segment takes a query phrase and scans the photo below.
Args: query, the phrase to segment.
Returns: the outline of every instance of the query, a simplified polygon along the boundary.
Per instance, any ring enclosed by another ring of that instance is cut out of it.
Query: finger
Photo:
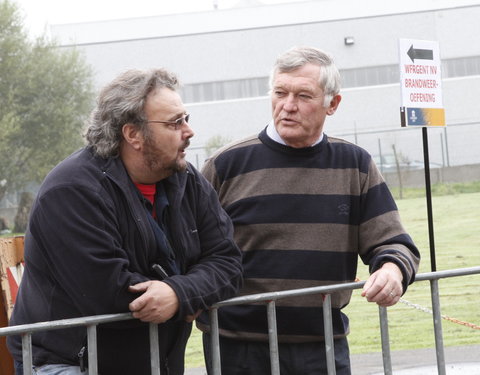
[[[143,295],[133,300],[129,305],[129,307],[130,311],[134,312],[138,312],[139,311],[145,307],[147,303],[147,298],[143,297],[145,296]]]
[[[380,306],[387,307],[395,305],[400,299],[401,298],[401,294],[396,294],[394,289],[392,289],[387,295],[377,302],[378,305]]]
[[[364,286],[362,290],[361,296],[364,297],[366,296],[368,291],[371,287],[374,282],[374,281],[376,277],[377,276],[373,275],[369,277],[365,283]]]
[[[146,291],[151,284],[153,282],[149,281],[145,281],[147,282],[144,282],[129,286],[129,291],[135,293],[142,292]]]

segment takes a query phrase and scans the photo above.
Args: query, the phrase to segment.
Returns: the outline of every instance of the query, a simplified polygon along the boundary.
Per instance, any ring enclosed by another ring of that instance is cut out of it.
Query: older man
[[[148,322],[159,323],[159,338],[161,374],[183,375],[185,346],[191,331],[191,322],[198,313],[217,301],[233,296],[241,284],[241,253],[233,242],[231,221],[220,206],[216,193],[198,171],[185,161],[185,152],[194,133],[188,124],[189,116],[176,90],[177,80],[173,74],[161,69],[145,71],[132,70],[121,75],[102,90],[86,133],[87,147],[71,155],[52,170],[43,183],[33,206],[25,242],[25,270],[10,324],[14,325],[101,314],[132,311],[136,320],[99,326],[97,334],[99,374],[150,374]],[[33,337],[33,362],[36,374],[83,374],[86,366],[86,328],[73,328],[36,333]],[[16,361],[17,373],[22,371],[21,337],[10,337],[8,345]]]
[[[340,139],[327,136],[324,132],[325,119],[335,113],[341,101],[339,73],[329,55],[315,48],[299,47],[290,50],[278,58],[271,75],[271,97],[273,121],[259,134],[226,147],[206,162],[203,173],[218,192],[222,204],[234,223],[235,239],[244,254],[243,259],[245,284],[240,294],[260,293],[355,281],[358,255],[370,267],[371,275],[366,283],[362,294],[369,301],[386,307],[395,304],[413,280],[419,261],[419,253],[412,240],[402,227],[395,203],[382,177],[368,153],[359,147]],[[278,300],[276,309],[281,375],[322,375],[326,373],[326,364],[321,299],[318,295]],[[270,374],[266,311],[263,305],[222,307],[219,311],[222,375],[253,375]],[[332,301],[336,367],[337,374],[350,374],[349,350],[346,336],[349,330],[348,319],[340,310],[349,303],[351,292],[334,294]],[[205,332],[204,341],[207,364],[210,368],[209,326],[207,318],[203,315],[197,325]]]

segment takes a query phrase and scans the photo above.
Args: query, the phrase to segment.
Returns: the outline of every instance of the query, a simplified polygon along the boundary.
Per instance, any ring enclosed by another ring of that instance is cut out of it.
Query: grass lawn
[[[480,192],[432,197],[436,266],[436,270],[445,270],[476,266],[480,264]],[[432,315],[404,304],[400,303],[388,309],[389,327],[392,350],[435,347]],[[479,293],[480,275],[441,279],[439,283],[441,311],[443,315],[480,325],[480,297]],[[352,353],[360,353],[381,351],[379,332],[378,309],[374,304],[365,303],[358,290],[354,292],[351,303],[343,310],[350,317],[351,331],[349,338]],[[420,250],[422,257],[419,273],[431,272],[430,251],[428,232],[426,201],[424,197],[397,201],[404,225],[413,238]],[[480,331],[442,319],[444,346],[480,344]],[[418,282],[410,286],[403,299],[431,310],[430,282]],[[359,265],[359,277],[364,280],[368,275],[366,268]]]
[[[432,197],[436,267],[437,271],[476,266],[480,266],[480,200],[479,183],[469,186],[446,186],[432,187],[433,194],[445,194]],[[435,347],[432,315],[403,303],[388,308],[389,330],[392,350]],[[463,321],[480,325],[480,275],[441,279],[439,283],[442,314]],[[351,353],[381,352],[381,348],[378,309],[376,304],[367,303],[360,295],[360,290],[355,290],[351,302],[343,311],[350,317],[351,333],[349,337]],[[423,191],[410,190],[403,193],[403,197],[414,197],[397,201],[403,223],[420,250],[422,258],[419,273],[431,272],[426,202]],[[480,331],[442,319],[444,346],[480,344]],[[430,282],[419,282],[411,285],[402,299],[431,310]],[[204,365],[200,331],[194,328],[186,353],[186,367],[198,367]],[[357,276],[364,281],[368,276],[367,267],[360,263]]]

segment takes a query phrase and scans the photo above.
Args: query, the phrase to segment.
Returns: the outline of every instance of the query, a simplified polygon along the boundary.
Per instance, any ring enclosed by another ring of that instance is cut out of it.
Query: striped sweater
[[[234,223],[236,242],[243,251],[244,279],[243,295],[355,281],[358,255],[373,272],[386,262],[395,262],[402,270],[404,292],[413,279],[419,263],[419,253],[412,240],[402,227],[396,205],[380,173],[367,152],[361,148],[343,140],[324,136],[322,142],[313,147],[297,149],[282,145],[270,139],[264,130],[258,135],[225,147],[206,162],[202,171],[218,193],[222,205]],[[287,298],[277,301],[276,309],[279,342],[322,341],[323,335],[322,300],[319,295]],[[219,308],[220,333],[225,336],[250,340],[268,340],[268,334],[266,309],[264,305],[255,304]],[[340,310],[350,302],[351,291],[332,294],[334,336],[340,337],[348,334],[348,319]],[[196,323],[201,330],[208,330],[208,319],[204,316]]]

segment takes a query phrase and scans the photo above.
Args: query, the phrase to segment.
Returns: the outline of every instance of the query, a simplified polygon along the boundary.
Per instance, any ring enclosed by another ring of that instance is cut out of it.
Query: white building
[[[342,137],[359,144],[373,154],[391,154],[393,144],[397,153],[410,161],[423,159],[422,134],[419,128],[400,128],[400,103],[398,38],[439,41],[442,64],[443,96],[447,127],[428,128],[430,161],[444,165],[459,165],[480,163],[480,22],[480,0],[404,0],[400,2],[384,0],[318,0],[272,5],[261,5],[203,12],[52,26],[51,31],[64,49],[75,46],[84,51],[88,62],[93,66],[97,86],[102,86],[123,70],[133,68],[164,67],[177,73],[183,84],[182,96],[192,117],[191,124],[195,132],[188,159],[200,166],[205,156],[202,146],[215,135],[233,140],[258,132],[270,121],[270,103],[268,95],[268,75],[277,55],[296,45],[313,45],[332,54],[343,76],[342,102],[336,114],[326,120],[325,133]]]

